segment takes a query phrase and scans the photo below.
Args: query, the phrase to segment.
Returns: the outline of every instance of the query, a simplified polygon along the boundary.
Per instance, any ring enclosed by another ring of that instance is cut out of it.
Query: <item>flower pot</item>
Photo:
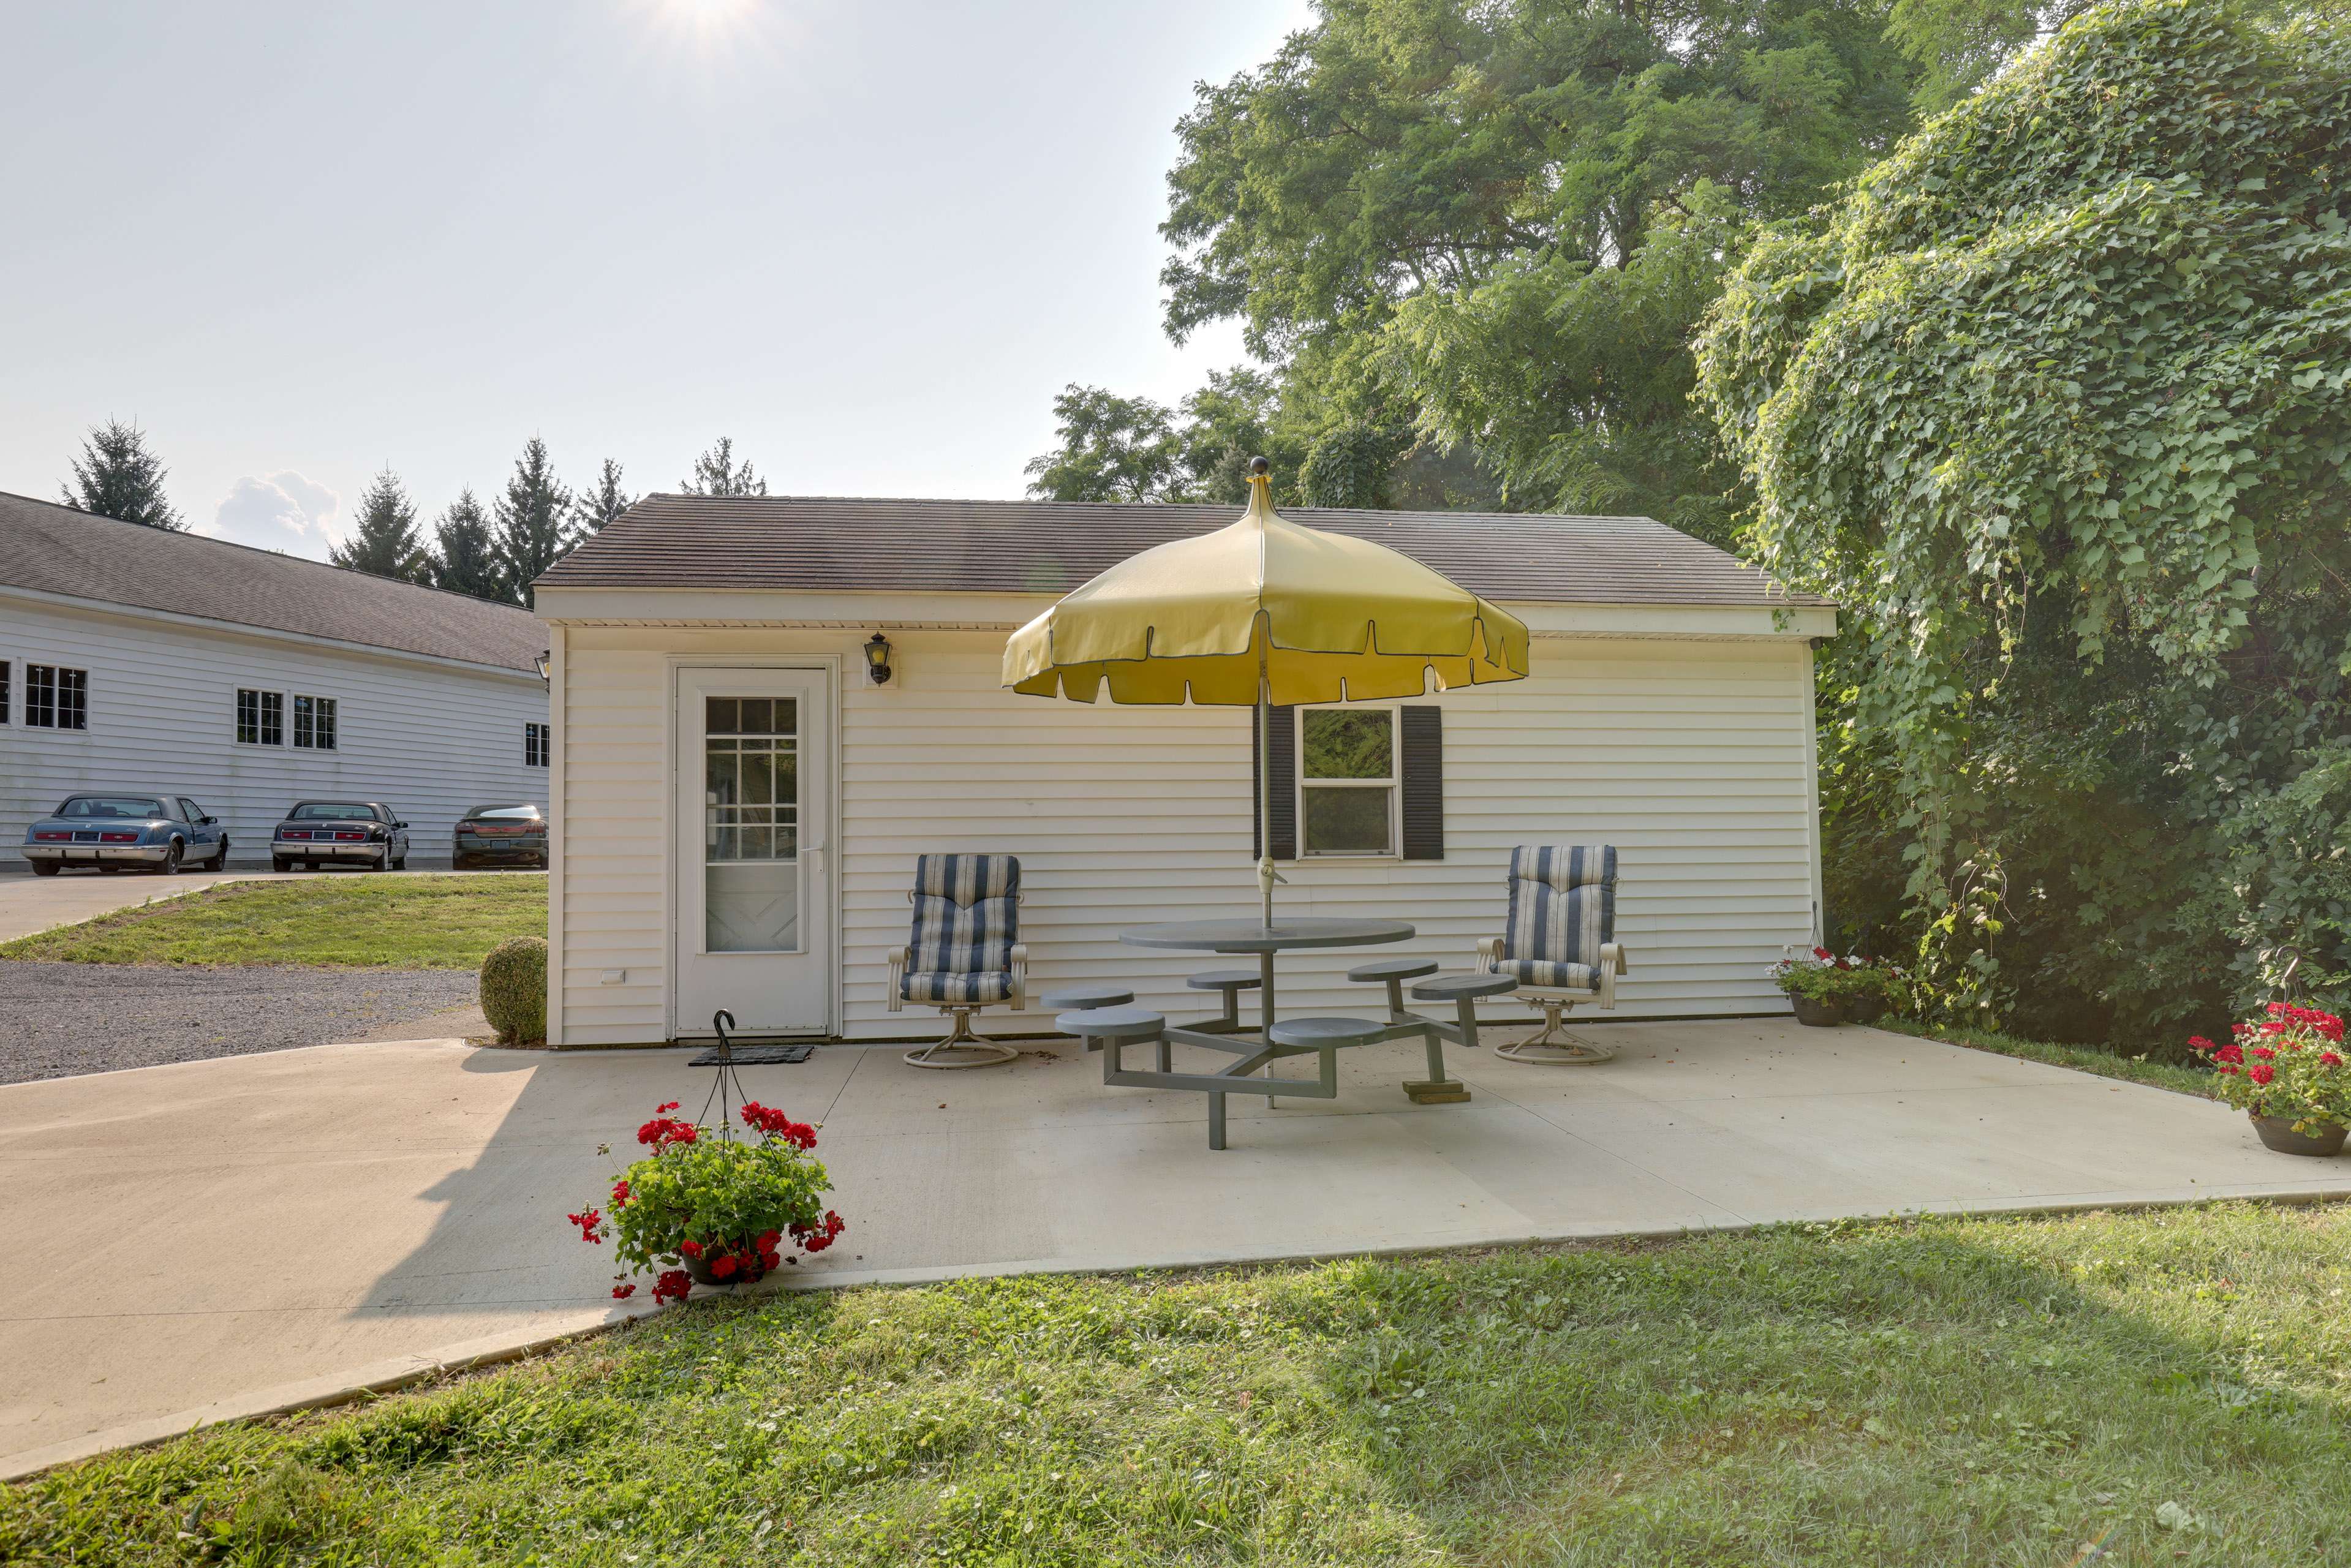
[[[1882,994],[1850,997],[1841,1003],[1845,1021],[1865,1025],[1876,1022],[1887,1010],[1887,998]]]
[[[766,1271],[759,1264],[755,1249],[747,1247],[738,1254],[737,1269],[722,1279],[712,1273],[709,1257],[682,1257],[683,1265],[691,1278],[698,1284],[712,1286],[731,1286],[756,1283],[763,1278]]]
[[[2340,1125],[2325,1127],[2314,1135],[2296,1133],[2291,1117],[2268,1116],[2248,1113],[2263,1145],[2273,1151],[2285,1154],[2323,1157],[2339,1155],[2346,1144],[2346,1129]]]
[[[1790,993],[1790,999],[1797,1019],[1801,1023],[1815,1027],[1832,1027],[1845,1022],[1845,1015],[1840,1003],[1834,1000],[1812,998],[1799,993]]]

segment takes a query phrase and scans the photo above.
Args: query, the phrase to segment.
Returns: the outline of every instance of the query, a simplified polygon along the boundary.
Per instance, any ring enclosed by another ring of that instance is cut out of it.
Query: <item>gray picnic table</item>
[[[1418,1103],[1469,1101],[1469,1091],[1446,1074],[1442,1042],[1476,1046],[1475,998],[1515,989],[1515,980],[1498,975],[1437,976],[1434,961],[1387,960],[1353,968],[1350,978],[1386,985],[1386,1019],[1322,1016],[1283,1019],[1278,1014],[1275,956],[1282,951],[1371,946],[1409,941],[1416,933],[1411,924],[1384,919],[1308,919],[1283,920],[1269,927],[1257,920],[1208,920],[1155,925],[1120,933],[1120,940],[1134,946],[1256,956],[1260,1021],[1253,1031],[1238,1019],[1237,991],[1250,984],[1237,972],[1195,977],[1195,987],[1221,989],[1228,1000],[1222,1017],[1172,1026],[1158,1013],[1128,1006],[1095,1008],[1062,1014],[1057,1025],[1102,1051],[1104,1084],[1201,1092],[1208,1096],[1210,1148],[1227,1147],[1225,1096],[1232,1092],[1266,1093],[1270,1106],[1280,1097],[1336,1099],[1338,1050],[1417,1035],[1425,1040],[1429,1079],[1405,1083],[1406,1095]],[[1171,1049],[1176,1043],[1202,1047],[1236,1058],[1219,1072],[1174,1071]],[[1449,1023],[1408,1011],[1403,1005],[1403,985],[1416,978],[1415,998],[1454,1001],[1458,1021]],[[1278,1078],[1270,1071],[1276,1061],[1307,1054],[1319,1058],[1319,1072],[1313,1080]],[[1139,1043],[1156,1046],[1156,1070],[1130,1070],[1123,1065],[1123,1048]]]

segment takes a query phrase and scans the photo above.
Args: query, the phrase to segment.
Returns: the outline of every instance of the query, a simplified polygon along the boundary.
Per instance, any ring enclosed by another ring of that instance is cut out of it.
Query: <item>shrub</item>
[[[502,1045],[543,1040],[546,1034],[548,946],[543,938],[524,936],[503,942],[490,951],[481,966],[479,987],[481,1009]]]
[[[627,1167],[611,1186],[609,1216],[593,1204],[565,1217],[591,1245],[613,1239],[616,1258],[626,1268],[611,1293],[624,1300],[637,1289],[629,1273],[655,1272],[653,1300],[685,1299],[695,1273],[713,1283],[752,1283],[780,1264],[785,1238],[810,1255],[828,1249],[846,1228],[839,1215],[820,1205],[831,1186],[825,1166],[810,1155],[816,1143],[815,1127],[753,1101],[741,1105],[743,1122],[761,1134],[758,1143],[737,1142],[730,1126],[716,1136],[708,1127],[671,1115],[678,1103],[664,1103],[637,1130],[637,1142],[652,1152]]]

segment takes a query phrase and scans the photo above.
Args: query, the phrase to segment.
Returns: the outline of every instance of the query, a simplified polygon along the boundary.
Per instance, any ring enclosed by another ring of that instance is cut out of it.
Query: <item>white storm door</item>
[[[740,1032],[830,1034],[834,936],[830,845],[831,738],[827,673],[818,670],[684,668],[678,671],[675,708],[676,809],[675,1035],[710,1035],[714,1012],[728,1010]]]

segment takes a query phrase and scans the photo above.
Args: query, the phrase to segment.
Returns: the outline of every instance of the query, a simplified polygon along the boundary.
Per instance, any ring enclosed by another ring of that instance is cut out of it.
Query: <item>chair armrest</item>
[[[1009,958],[1012,979],[1011,1004],[1013,1010],[1025,1011],[1027,1008],[1027,982],[1028,953],[1025,944],[1015,943],[1009,949]]]
[[[1478,938],[1477,948],[1479,956],[1478,971],[1481,973],[1498,973],[1503,942],[1503,938],[1497,936]]]
[[[909,948],[904,946],[888,950],[885,956],[887,966],[887,1010],[893,1012],[903,1010],[902,994],[903,981],[909,957]]]
[[[1599,981],[1600,985],[1599,1004],[1603,1009],[1613,1009],[1615,1004],[1615,979],[1618,975],[1630,970],[1625,950],[1620,944],[1607,943],[1600,948]]]

